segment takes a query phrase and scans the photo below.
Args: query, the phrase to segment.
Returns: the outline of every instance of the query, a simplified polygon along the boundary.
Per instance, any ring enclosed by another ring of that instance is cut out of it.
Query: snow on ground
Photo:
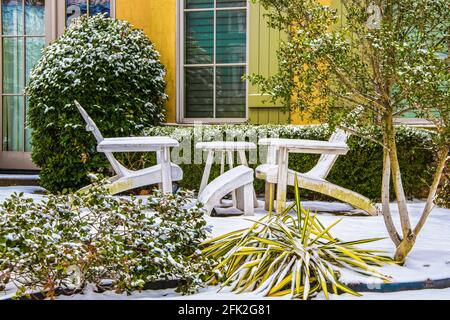
[[[450,209],[435,208],[417,240],[416,246],[408,258],[405,267],[393,265],[385,266],[380,270],[384,273],[391,276],[394,282],[424,281],[428,279],[436,280],[450,278]],[[314,210],[315,208],[327,213],[319,213],[320,219],[324,225],[330,225],[339,218],[344,220],[331,231],[335,236],[348,241],[369,238],[388,237],[382,217],[359,217],[353,216],[337,217],[329,213],[337,210],[346,210],[347,205],[336,203],[312,202],[304,202],[303,206]],[[263,298],[250,294],[238,295],[231,293],[226,289],[218,293],[219,287],[210,287],[202,290],[196,295],[185,297],[178,295],[172,290],[148,291],[131,295],[133,296],[120,295],[110,292],[99,294],[94,293],[92,288],[88,288],[85,294],[72,297],[62,297],[59,299],[103,299],[107,300],[128,299],[191,299],[206,300],[219,299],[224,300],[237,299],[250,300]],[[394,300],[407,299],[450,299],[450,288],[441,290],[427,290],[390,293],[364,293],[363,299],[390,299]],[[207,222],[213,227],[213,237],[250,226],[253,220],[262,218],[265,213],[260,207],[254,217],[249,218],[239,217],[218,218],[214,217],[206,217]],[[375,286],[379,280],[363,277],[351,271],[343,271],[342,276],[342,281],[347,283],[360,282]],[[386,239],[381,241],[365,245],[373,249],[385,250],[389,255],[393,255],[395,248],[390,239]],[[423,202],[413,202],[408,205],[413,226],[417,222],[424,206]],[[7,196],[15,191],[32,192],[38,191],[36,189],[20,188],[0,188],[0,201],[4,201]],[[391,204],[394,219],[399,227],[397,205]],[[333,296],[330,299],[362,299],[347,295]],[[27,194],[37,200],[44,196]],[[324,299],[322,295],[317,299]],[[11,291],[6,293],[11,295]]]
[[[27,197],[31,197],[37,199],[43,198],[42,197],[42,193],[43,195],[46,191],[46,190],[40,187],[36,186],[17,186],[13,187],[0,187],[0,201],[2,202],[13,194],[16,193],[21,193],[23,192]]]
[[[450,209],[436,208],[432,213],[417,241],[415,248],[407,260],[406,267],[391,265],[382,268],[382,272],[393,277],[393,281],[398,282],[423,281],[430,279],[436,280],[450,278]],[[332,229],[332,234],[341,239],[348,241],[370,238],[379,238],[388,237],[385,225],[382,217],[336,217],[335,215],[319,213],[319,218],[325,226],[330,225],[337,220],[343,218],[342,222]],[[250,226],[252,222],[240,217],[228,218],[217,218],[207,217],[208,222],[213,226],[213,232],[215,236]],[[364,277],[349,271],[343,270],[342,275],[342,281],[347,283],[360,282],[376,285],[379,280]],[[390,255],[394,255],[395,247],[389,238],[377,242],[364,245],[368,248],[386,251]],[[424,207],[424,203],[412,203],[408,204],[410,210],[411,224],[416,224]],[[322,211],[332,212],[335,207],[334,203],[320,203]],[[400,228],[397,206],[393,203],[391,207],[397,227]],[[315,207],[318,203],[304,202],[304,207]],[[264,213],[261,209],[258,209],[255,219],[263,217]]]
[[[222,300],[226,301],[241,300],[271,300],[275,298],[266,298],[249,293],[237,295],[226,290],[219,292],[220,287],[211,287],[209,288],[200,290],[198,294],[191,296],[181,296],[172,290],[164,290],[148,291],[140,293],[136,293],[131,296],[124,294],[119,295],[112,292],[108,292],[101,294],[94,293],[92,288],[87,288],[86,294],[67,297],[59,297],[58,300],[201,300],[205,301],[212,300]],[[330,300],[420,300],[450,300],[450,289],[433,290],[428,290],[409,291],[390,293],[365,293],[362,298],[346,294],[338,296],[334,295],[330,295]],[[320,300],[325,300],[324,294],[321,294],[315,299]],[[289,300],[287,297],[276,299]]]

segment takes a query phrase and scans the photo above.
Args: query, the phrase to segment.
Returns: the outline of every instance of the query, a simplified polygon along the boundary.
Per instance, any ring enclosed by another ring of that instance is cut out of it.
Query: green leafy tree
[[[83,17],[74,21],[64,35],[48,46],[31,74],[30,81],[27,91],[29,98],[29,124],[32,129],[32,158],[35,164],[41,168],[41,184],[50,191],[55,192],[65,189],[77,189],[89,183],[87,173],[92,172],[104,173],[110,168],[105,156],[96,152],[96,142],[92,135],[85,131],[85,123],[72,102],[77,99],[96,122],[105,137],[141,135],[144,128],[161,123],[164,119],[164,106],[167,99],[165,92],[165,70],[159,59],[159,54],[142,30],[136,30],[127,22],[99,16],[89,18]]]
[[[283,101],[286,107],[337,126],[355,109],[361,110],[357,115],[340,127],[375,141],[384,147],[384,160],[382,197],[384,218],[390,236],[397,248],[395,259],[401,263],[405,261],[434,206],[434,201],[449,155],[450,133],[450,101],[449,50],[448,31],[450,27],[449,4],[447,0],[342,0],[343,12],[339,15],[333,9],[314,0],[258,0],[268,11],[267,18],[269,26],[287,33],[287,40],[283,41],[278,53],[279,73],[268,78],[251,74],[250,80],[261,87],[263,93],[270,95],[273,100]],[[414,111],[417,117],[427,119],[434,124],[439,134],[436,169],[426,205],[421,218],[416,227],[412,226],[408,210],[397,152],[395,118]],[[399,234],[394,224],[389,205],[391,180],[394,188],[400,216],[401,230]],[[376,139],[369,128],[377,126],[383,132],[382,139]]]

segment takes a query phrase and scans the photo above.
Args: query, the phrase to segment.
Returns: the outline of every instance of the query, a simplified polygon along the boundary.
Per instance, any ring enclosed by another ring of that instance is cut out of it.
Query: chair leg
[[[156,161],[157,165],[160,165],[161,164],[162,152],[163,151],[157,151],[156,154]],[[158,183],[158,188],[159,190],[163,190],[163,185],[162,183]]]
[[[164,148],[162,153],[161,166],[161,170],[162,190],[163,194],[172,194],[173,192],[172,179],[171,169],[170,154],[170,148]]]
[[[274,209],[273,203],[275,199],[275,189],[276,185],[275,184],[267,183],[266,181],[265,188],[265,209],[266,211],[270,211],[271,206],[270,199],[272,199],[272,209]]]

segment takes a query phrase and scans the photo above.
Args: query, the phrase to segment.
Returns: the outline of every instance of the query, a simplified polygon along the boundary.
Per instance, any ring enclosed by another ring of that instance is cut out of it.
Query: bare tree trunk
[[[405,194],[402,182],[401,172],[398,159],[394,122],[392,114],[387,116],[386,129],[386,133],[389,150],[391,166],[391,171],[393,179],[393,183],[396,195],[403,237],[402,241],[397,247],[396,253],[394,258],[398,263],[403,264],[408,254],[412,249],[415,243],[416,239],[411,227]]]
[[[382,210],[385,223],[388,233],[390,237],[396,246],[400,245],[401,239],[394,224],[390,208],[390,183],[391,173],[390,156],[388,150],[384,149],[383,171],[382,190]]]
[[[394,188],[396,195],[400,218],[402,226],[403,236],[405,237],[410,234],[412,230],[407,207],[406,197],[404,191],[398,157],[397,151],[396,136],[394,125],[393,116],[389,115],[387,122],[387,132],[386,132],[388,141],[387,141],[389,149],[391,168],[392,175]]]
[[[436,170],[433,181],[423,213],[415,229],[414,228],[414,233],[417,237],[421,231],[424,225],[432,210],[434,209],[435,203],[434,203],[440,182],[441,181],[446,164],[449,158],[449,146],[445,146],[438,152],[438,162]]]
[[[412,233],[403,239],[399,246],[397,246],[396,252],[394,258],[394,259],[398,264],[403,265],[405,262],[406,258],[413,248],[416,242],[416,237],[414,233]]]

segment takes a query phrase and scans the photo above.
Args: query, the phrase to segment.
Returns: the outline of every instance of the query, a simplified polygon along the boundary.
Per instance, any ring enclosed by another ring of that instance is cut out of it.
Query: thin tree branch
[[[360,137],[364,139],[369,140],[379,145],[384,149],[388,151],[390,151],[389,150],[388,146],[384,145],[382,142],[375,139],[369,136],[365,135],[363,135],[357,131],[353,129],[340,125],[337,127],[352,134]]]
[[[331,58],[327,55],[327,59],[330,64],[333,68],[334,71],[338,77],[348,89],[349,90],[361,98],[365,100],[378,106],[380,110],[385,111],[385,107],[377,101],[377,99],[360,92],[351,82],[339,69],[334,63]]]
[[[414,234],[417,236],[423,228],[430,214],[435,206],[435,200],[438,189],[446,164],[450,160],[449,153],[449,147],[445,146],[440,150],[439,155],[439,159],[437,169],[435,173],[432,185],[430,189],[428,197],[425,208],[419,221],[417,225],[414,230]]]

